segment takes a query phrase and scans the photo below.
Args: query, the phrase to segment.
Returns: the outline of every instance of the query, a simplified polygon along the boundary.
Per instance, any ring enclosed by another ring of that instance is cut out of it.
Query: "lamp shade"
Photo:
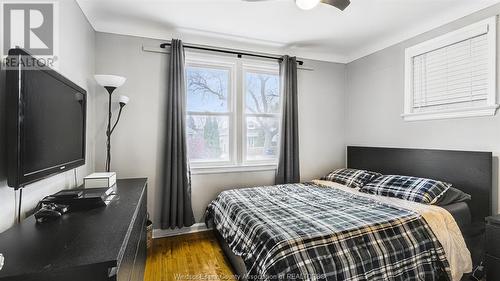
[[[126,79],[127,78],[119,76],[113,75],[94,75],[95,79],[100,86],[107,87],[112,87],[117,88],[121,86],[125,83]]]
[[[296,5],[301,9],[305,10],[309,10],[317,6],[320,2],[320,0],[296,0]]]
[[[119,103],[122,104],[126,105],[129,101],[130,100],[129,97],[122,95],[120,96],[119,97]]]

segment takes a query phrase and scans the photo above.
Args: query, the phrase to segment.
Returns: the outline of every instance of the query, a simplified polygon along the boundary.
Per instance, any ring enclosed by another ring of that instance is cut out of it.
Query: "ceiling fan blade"
[[[350,4],[350,0],[321,0],[321,4],[322,3],[326,4],[331,5],[341,10],[342,11],[346,9]]]

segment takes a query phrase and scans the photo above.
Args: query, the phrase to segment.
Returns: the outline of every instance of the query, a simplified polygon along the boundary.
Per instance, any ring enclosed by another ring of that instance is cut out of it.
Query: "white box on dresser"
[[[87,188],[93,188],[110,187],[116,184],[116,173],[114,172],[97,172],[99,173],[94,173],[89,175],[84,178],[84,187]]]

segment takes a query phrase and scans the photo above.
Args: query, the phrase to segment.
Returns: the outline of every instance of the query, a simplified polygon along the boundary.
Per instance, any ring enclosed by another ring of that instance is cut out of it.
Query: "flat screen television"
[[[39,180],[74,168],[85,164],[86,133],[86,108],[87,96],[86,91],[54,70],[46,66],[22,49],[10,49],[6,76],[7,134],[7,178],[9,186],[17,189]]]

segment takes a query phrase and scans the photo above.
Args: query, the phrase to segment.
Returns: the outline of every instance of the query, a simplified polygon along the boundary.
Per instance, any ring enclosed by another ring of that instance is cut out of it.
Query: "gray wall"
[[[142,46],[158,46],[160,41],[143,38],[102,33],[96,33],[96,72],[122,75],[128,78],[124,86],[119,89],[117,96],[121,93],[129,96],[132,100],[126,107],[119,125],[113,136],[112,145],[113,155],[112,170],[117,171],[119,177],[147,176],[149,180],[148,208],[157,226],[159,218],[158,214],[160,190],[159,177],[162,173],[161,162],[163,139],[164,96],[166,84],[166,66],[168,55],[142,51]],[[307,180],[319,177],[333,168],[343,166],[344,162],[344,99],[345,65],[315,61],[306,61],[305,66],[315,69],[312,71],[299,70],[298,77],[299,81],[300,139],[302,178]],[[197,221],[201,221],[206,206],[222,190],[239,187],[274,184],[274,171],[261,171],[257,172],[193,175],[192,194],[193,207]],[[99,135],[96,139],[96,170],[103,170],[105,157],[105,142],[104,135],[106,112],[106,96],[103,91],[97,91],[97,102],[96,119]]]
[[[78,175],[81,184],[81,177],[93,171],[94,163],[94,125],[94,84],[92,76],[94,72],[94,55],[95,33],[75,1],[61,0],[59,4],[60,22],[60,30],[59,71],[64,75],[88,91],[87,150],[87,158],[85,166],[78,168]],[[0,83],[2,90],[0,96],[0,138],[0,153],[2,161],[0,161],[0,232],[4,231],[14,223],[15,217],[15,192],[7,186],[6,180],[5,153],[5,108],[4,73],[2,72]],[[23,192],[22,213],[32,210],[41,198],[64,188],[69,188],[74,186],[73,170],[68,172],[49,178],[26,187]]]
[[[493,15],[500,13],[500,4],[401,43],[352,62],[347,65],[307,60],[305,66],[314,71],[299,70],[299,92],[301,171],[303,180],[318,178],[334,168],[344,166],[345,144],[358,145],[477,150],[493,151],[496,158],[500,153],[500,116],[412,122],[404,122],[400,116],[403,110],[404,78],[404,48]],[[102,33],[95,33],[75,2],[65,0],[60,2],[60,52],[59,71],[88,91],[87,154],[87,165],[78,169],[79,179],[95,170],[103,170],[105,158],[106,95],[103,89],[96,86],[92,77],[94,73],[123,75],[128,78],[127,83],[114,95],[125,94],[132,98],[125,109],[122,119],[113,137],[113,155],[112,168],[121,178],[145,176],[149,178],[148,208],[157,224],[160,192],[159,177],[162,173],[161,159],[163,142],[163,111],[167,60],[169,55],[142,51],[142,45],[157,46],[160,41],[151,39]],[[193,206],[197,221],[201,221],[206,206],[221,191],[230,188],[273,184],[275,171],[254,172],[193,175]],[[74,186],[73,171],[46,179],[25,188],[23,202],[23,214],[32,209],[41,197]],[[6,172],[5,161],[0,161],[0,233],[14,223],[15,192],[6,186]],[[494,210],[498,210],[498,160],[494,164]],[[0,97],[0,133],[5,131],[5,97],[2,93]],[[5,154],[5,132],[0,137],[0,156]],[[4,73],[0,71],[0,86],[5,86]]]
[[[457,21],[352,62],[347,65],[346,113],[346,144],[355,145],[425,148],[492,151],[497,158],[500,153],[500,113],[493,117],[483,117],[425,121],[405,122],[400,116],[403,112],[404,86],[404,54],[405,48],[483,19],[500,13],[500,4],[461,19]],[[498,161],[494,160],[494,185],[493,204],[494,212],[498,211]]]

